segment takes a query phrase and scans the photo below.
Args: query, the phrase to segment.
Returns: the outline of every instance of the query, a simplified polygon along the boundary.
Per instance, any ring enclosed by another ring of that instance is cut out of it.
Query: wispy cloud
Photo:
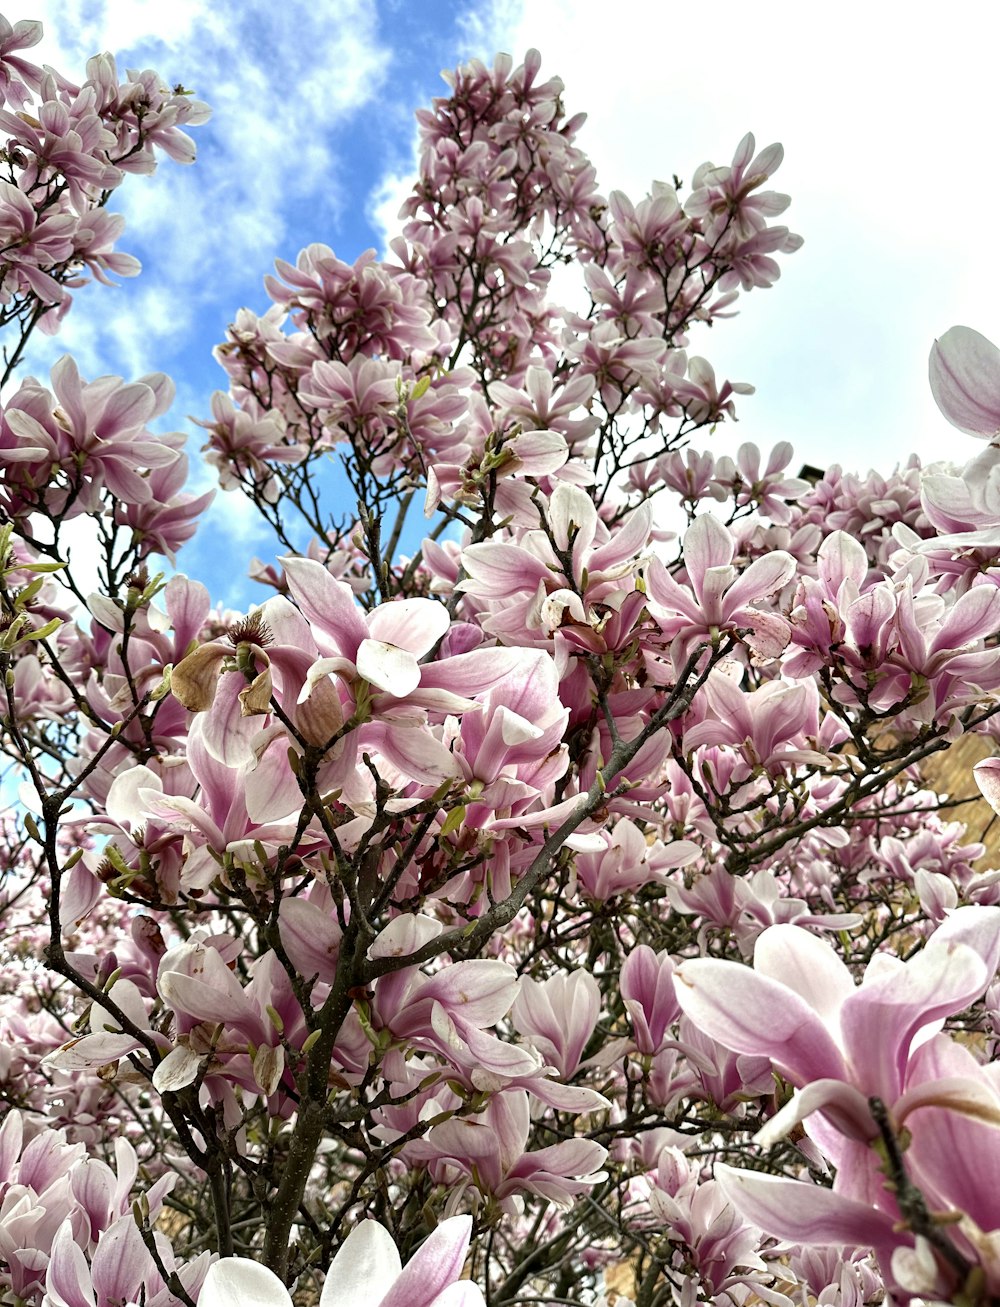
[[[377,0],[336,0],[333,4],[296,0],[169,0],[36,0],[29,16],[41,19],[46,30],[38,55],[72,78],[82,79],[87,57],[107,49],[116,55],[120,69],[154,67],[170,84],[182,83],[213,108],[212,120],[194,131],[199,158],[189,169],[163,159],[154,179],[128,178],[109,206],[125,215],[127,226],[118,247],[141,258],[143,273],[115,288],[83,287],[57,338],[35,337],[24,369],[42,377],[60,355],[72,352],[87,378],[111,372],[131,378],[153,371],[168,371],[178,383],[177,401],[165,427],[188,427],[184,417],[205,415],[211,390],[226,384],[210,353],[239,306],[266,307],[261,281],[277,254],[291,258],[309,241],[323,239],[358,202],[349,157],[350,123],[383,99],[391,53],[379,37]],[[243,578],[252,552],[268,553],[269,537],[254,508],[237,495],[219,495],[204,520],[202,534],[184,550],[179,566],[207,578],[221,601],[244,607],[253,592]],[[195,431],[188,442],[193,466],[190,489],[200,492],[217,481],[198,455],[202,432]],[[75,542],[78,557],[88,556],[85,532]]]
[[[145,264],[141,293],[126,285],[121,293],[137,322],[133,334],[162,357],[165,347],[182,339],[193,315],[211,313],[219,335],[236,306],[230,298],[245,287],[248,269],[255,269],[258,282],[278,251],[294,255],[296,208],[310,199],[314,216],[328,218],[351,199],[336,143],[346,119],[363,111],[381,88],[388,55],[377,38],[374,0],[339,0],[333,7],[292,0],[278,6],[260,1],[222,4],[191,0],[168,4],[143,0],[50,0],[39,7],[46,30],[44,55],[79,76],[87,55],[106,48],[118,53],[120,66],[152,66],[171,82],[181,81],[214,108],[213,120],[195,132],[200,158],[195,168],[179,168],[165,160],[152,183],[130,178],[112,203],[128,220],[121,247],[139,254]],[[117,325],[122,308],[93,298],[86,306],[93,352],[105,348],[114,358],[136,359],[140,348],[134,339],[126,351]],[[181,307],[165,312],[164,295]]]

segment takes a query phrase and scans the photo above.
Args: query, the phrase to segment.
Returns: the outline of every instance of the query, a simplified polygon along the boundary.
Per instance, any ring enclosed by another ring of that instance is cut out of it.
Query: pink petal
[[[913,1084],[893,1110],[900,1124],[904,1120],[913,1140],[906,1153],[912,1174],[934,1207],[955,1207],[968,1215],[984,1231],[996,1231],[1000,1225],[1000,1131],[997,1127],[998,1094],[991,1082],[988,1069],[978,1064],[971,1053],[942,1033],[918,1049],[911,1062]]]
[[[791,924],[780,924],[768,928],[757,939],[754,951],[754,970],[759,974],[781,983],[804,999],[823,1020],[834,1023],[838,1020],[841,1004],[856,991],[850,972],[829,944],[807,930]]]
[[[469,1246],[472,1227],[472,1217],[463,1215],[447,1219],[438,1226],[410,1260],[378,1307],[432,1307],[443,1290],[460,1278]]]
[[[302,793],[288,760],[287,738],[282,731],[260,757],[255,768],[245,775],[243,785],[247,816],[253,824],[263,825],[288,818],[300,812],[303,802]]]
[[[791,555],[780,549],[753,561],[741,574],[727,592],[724,607],[725,619],[729,620],[736,611],[749,603],[769,596],[784,586],[795,574],[796,564]]]
[[[819,1015],[804,999],[785,986],[740,964],[712,959],[696,959],[683,962],[674,974],[679,1006],[698,1027],[716,1041],[735,1052],[769,1057],[799,1084],[822,1078],[847,1079],[845,1063],[832,1037]]]
[[[348,584],[337,581],[315,560],[287,556],[279,559],[284,569],[290,593],[300,610],[316,631],[322,632],[332,638],[338,652],[352,660],[359,644],[369,633]]]
[[[788,1103],[761,1128],[753,1138],[760,1147],[769,1147],[783,1138],[798,1124],[817,1111],[822,1111],[839,1130],[851,1138],[867,1142],[878,1133],[870,1113],[867,1098],[856,1089],[840,1080],[823,1079],[814,1081],[804,1088],[796,1091]]]
[[[652,504],[647,501],[627,515],[613,532],[609,542],[595,550],[588,561],[588,569],[592,575],[632,558],[647,545],[652,523]]]
[[[481,1027],[491,1025],[505,1016],[510,1009],[518,993],[519,983],[515,970],[505,962],[489,959],[475,959],[456,963],[444,968],[428,979],[420,991],[421,999],[433,997],[452,1015]]]
[[[868,559],[863,546],[853,537],[844,531],[839,530],[826,537],[817,553],[819,575],[833,592],[837,593],[845,580],[851,580],[860,588],[868,573]]]
[[[535,591],[539,582],[549,579],[552,574],[540,558],[517,546],[498,542],[486,542],[468,546],[462,553],[462,566],[469,579],[460,583],[457,588],[462,591],[470,589],[494,597],[507,597],[525,591]]]
[[[132,1213],[129,1211],[104,1232],[92,1260],[91,1274],[96,1298],[99,1303],[133,1302],[153,1266]]]
[[[386,643],[408,651],[419,658],[428,653],[448,631],[451,623],[450,615],[444,604],[428,599],[417,598],[382,604],[368,616],[368,631],[372,640]]]
[[[420,687],[411,697],[411,702],[434,707],[429,701],[431,695],[439,692],[447,698],[466,697],[484,693],[515,673],[526,663],[526,650],[498,646],[478,648],[462,654],[457,654],[422,666]],[[465,711],[465,704],[455,709],[445,707],[444,711]]]
[[[992,583],[976,585],[959,598],[949,612],[931,645],[931,652],[957,648],[995,633],[1000,625],[1000,589]]]
[[[914,1036],[923,1028],[964,1009],[984,991],[996,973],[1000,943],[1000,908],[969,907],[957,910],[936,931],[921,951],[910,961],[865,981],[844,1003],[840,1014],[844,1045],[867,1093],[878,1095],[891,1104],[900,1095],[906,1061]]]
[[[442,933],[444,927],[441,922],[422,914],[402,914],[395,918],[380,932],[368,950],[368,958],[401,957],[410,954]]]
[[[426,726],[409,722],[379,722],[366,727],[365,744],[374,743],[385,759],[400,771],[406,780],[437,787],[445,781],[458,777],[460,770],[454,755]]]
[[[1000,350],[978,332],[963,326],[956,326],[947,331],[932,347],[929,362],[929,377],[932,394],[940,410],[947,420],[966,434],[991,438],[1000,433]]]
[[[142,427],[153,414],[156,404],[155,396],[149,387],[140,383],[133,383],[122,386],[108,399],[98,425],[98,434],[105,440],[113,440],[124,432],[132,432]]]
[[[584,551],[589,550],[596,532],[598,519],[596,504],[583,488],[561,481],[550,496],[547,515],[550,528],[557,547],[565,551],[571,547],[575,558]]]
[[[822,1186],[737,1169],[717,1163],[714,1174],[724,1194],[742,1216],[767,1233],[798,1244],[833,1247],[895,1246],[910,1242],[895,1233],[893,1219],[884,1212],[846,1198]]]
[[[55,1303],[71,1307],[94,1307],[94,1296],[91,1273],[83,1252],[73,1239],[72,1229],[69,1217],[60,1227],[53,1241],[46,1279],[47,1296]]]
[[[159,976],[158,985],[161,994],[172,1007],[197,1021],[215,1022],[239,1029],[247,1037],[257,1043],[267,1042],[268,1033],[260,1017],[235,977],[228,969],[217,951],[207,947],[203,954],[204,979],[174,971],[165,971]]]
[[[238,671],[224,672],[219,679],[219,690],[215,701],[202,723],[202,739],[205,749],[212,758],[230,768],[237,768],[253,759],[252,741],[260,732],[262,723],[243,713],[239,695],[248,687],[244,675]]]
[[[654,557],[645,569],[645,578],[648,594],[655,604],[670,614],[681,614],[697,625],[703,621],[702,613],[691,591],[685,586],[681,586],[668,571],[660,559]]]
[[[333,983],[342,935],[338,924],[331,915],[312,902],[298,897],[282,899],[279,909],[278,929],[282,944],[297,972],[306,979],[315,976],[323,983]]]
[[[685,566],[693,588],[700,598],[702,580],[706,572],[711,568],[728,566],[731,562],[735,551],[735,543],[729,530],[711,514],[706,513],[698,517],[685,534],[683,542]]]

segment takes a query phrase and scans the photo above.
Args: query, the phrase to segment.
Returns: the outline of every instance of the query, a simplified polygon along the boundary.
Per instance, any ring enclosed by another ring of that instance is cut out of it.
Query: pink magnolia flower
[[[770,1057],[780,1074],[798,1088],[793,1100],[761,1131],[761,1138],[772,1141],[815,1112],[823,1115],[807,1125],[821,1147],[837,1160],[852,1141],[867,1143],[877,1133],[868,1108],[868,1097],[879,1096],[891,1110],[905,1091],[908,1064],[921,1032],[946,1016],[962,1011],[991,984],[1000,961],[1000,908],[965,907],[957,910],[935,931],[921,951],[905,963],[883,952],[875,955],[859,988],[831,946],[797,925],[781,924],[765,929],[756,942],[753,970],[736,963],[711,959],[686,960],[677,970],[677,998],[684,1012],[711,1037],[736,1052]],[[843,1169],[837,1182],[846,1186],[851,1178]]]
[[[932,394],[940,410],[947,420],[966,434],[994,439],[1000,434],[1000,350],[981,334],[966,326],[954,326],[932,345],[929,362],[929,377]]]
[[[471,828],[489,828],[497,818],[521,813],[565,772],[567,763],[566,749],[561,745],[569,713],[560,702],[558,673],[553,659],[543,651],[521,650],[517,670],[482,696],[482,711],[463,714],[455,743],[455,758],[468,785],[469,800],[464,823]]]
[[[516,1195],[523,1190],[568,1208],[574,1196],[585,1193],[605,1175],[597,1170],[607,1158],[607,1149],[591,1140],[572,1138],[538,1150],[527,1151],[530,1123],[528,1095],[524,1090],[514,1089],[493,1095],[484,1112],[476,1118],[455,1116],[432,1128],[425,1137],[408,1146],[408,1155],[426,1162],[437,1180],[454,1187],[473,1182],[483,1193],[494,1196],[510,1214],[517,1210]]]
[[[469,678],[458,673],[469,670],[479,660],[460,662],[454,659],[426,666],[420,662],[446,634],[452,622],[446,606],[434,600],[415,598],[383,604],[365,616],[358,607],[348,584],[334,580],[322,565],[310,559],[282,557],[289,591],[308,621],[321,651],[331,652],[311,669],[309,680],[311,686],[330,673],[353,680],[360,677],[391,700],[407,699],[459,712],[469,706],[458,697],[469,690]],[[505,658],[504,651],[490,651],[495,667],[501,676],[509,670],[514,655]],[[443,679],[433,682],[436,692],[422,698],[418,687],[429,686],[428,676],[439,676]],[[475,682],[474,691],[486,689],[500,677],[496,674]],[[478,663],[478,670],[485,674],[485,664]]]
[[[702,514],[690,527],[684,536],[684,559],[689,588],[676,581],[659,559],[653,559],[646,572],[651,612],[668,639],[681,634],[685,649],[702,640],[717,639],[719,632],[748,629],[750,647],[763,657],[777,657],[789,641],[789,624],[779,615],[752,606],[777,592],[792,579],[796,569],[795,559],[780,549],[751,563],[741,574],[733,564],[735,541],[728,529],[711,514]]]
[[[637,945],[629,954],[621,970],[620,982],[622,997],[633,1027],[636,1046],[642,1055],[653,1056],[662,1048],[670,1027],[679,1015],[680,1009],[674,990],[674,963],[666,950],[657,953],[647,945]]]
[[[352,1230],[332,1261],[320,1297],[320,1307],[480,1307],[485,1302],[477,1284],[460,1278],[470,1243],[472,1220],[470,1216],[455,1216],[440,1223],[404,1268],[391,1235],[378,1221],[364,1220]],[[271,1270],[249,1259],[228,1256],[210,1266],[198,1300],[200,1307],[292,1307],[292,1298],[283,1283]]]
[[[274,262],[278,277],[265,277],[265,288],[275,303],[291,311],[295,325],[304,329],[308,324],[320,339],[335,338],[341,358],[348,360],[363,353],[399,361],[412,351],[434,353],[439,342],[429,327],[429,307],[421,280],[376,262],[374,249],[364,252],[352,266],[343,262],[324,244],[312,244],[301,252],[294,266],[281,259]]]
[[[36,91],[40,88],[43,76],[42,69],[14,52],[36,45],[42,38],[43,30],[41,22],[31,20],[21,20],[12,25],[5,17],[0,16],[0,98],[22,104],[27,97],[29,86]]]
[[[276,502],[281,491],[271,463],[292,464],[300,462],[305,454],[305,447],[286,437],[281,414],[275,411],[261,412],[255,401],[248,396],[237,409],[228,395],[218,391],[213,394],[211,402],[213,421],[195,420],[211,434],[204,448],[207,462],[216,468],[223,490],[236,489],[243,482],[258,488],[267,502]]]
[[[674,187],[662,182],[654,182],[651,194],[635,205],[623,192],[615,190],[609,194],[608,204],[612,222],[610,229],[617,241],[622,255],[630,264],[639,268],[649,267],[652,260],[662,258],[662,251],[674,249],[690,228],[688,218],[681,207]]]
[[[511,1019],[514,1026],[563,1077],[571,1077],[577,1070],[585,1048],[593,1033],[600,1014],[601,998],[598,983],[588,971],[578,969],[570,973],[558,973],[542,983],[527,977],[522,978],[520,989],[511,1011]]]
[[[567,348],[567,354],[577,362],[577,378],[592,378],[598,389],[603,404],[612,410],[622,403],[623,396],[645,380],[654,381],[667,351],[662,340],[646,338],[628,339],[615,322],[604,321],[590,326],[589,333]]]
[[[65,355],[50,370],[54,397],[29,378],[4,414],[7,425],[46,467],[45,478],[53,476],[52,462],[67,476],[71,489],[68,505],[66,489],[61,491],[64,507],[72,507],[72,512],[91,511],[99,505],[95,492],[105,489],[124,503],[145,504],[154,495],[143,470],[170,466],[180,457],[177,450],[145,428],[147,422],[167,411],[174,395],[173,383],[163,374],[151,374],[132,384],[110,376],[84,383],[73,359]],[[47,507],[55,507],[47,496]]]
[[[787,501],[800,498],[810,487],[808,482],[800,478],[785,475],[784,470],[793,457],[793,448],[789,442],[781,441],[773,448],[763,471],[761,471],[761,455],[757,446],[748,441],[740,446],[735,461],[727,457],[720,459],[715,469],[715,478],[722,486],[734,488],[736,506],[756,505],[761,513],[778,523],[788,523],[793,515]]]
[[[705,719],[684,731],[684,748],[689,751],[705,745],[730,744],[740,748],[747,763],[754,768],[759,766],[776,775],[786,764],[826,762],[825,756],[807,747],[797,747],[818,733],[819,698],[815,682],[811,680],[792,683],[779,680],[766,682],[754,691],[744,691],[724,670],[710,672],[704,691]]]
[[[743,1293],[759,1279],[765,1283],[766,1262],[759,1256],[760,1231],[748,1223],[730,1201],[716,1180],[702,1178],[699,1167],[688,1161],[678,1149],[669,1146],[662,1149],[657,1160],[654,1186],[650,1189],[648,1201],[652,1214],[663,1224],[670,1239],[684,1242],[687,1254],[703,1282],[714,1289],[716,1302],[732,1301],[737,1295],[725,1291],[738,1288]]]
[[[621,818],[610,831],[603,830],[597,834],[603,846],[579,851],[576,858],[576,873],[579,886],[588,897],[603,901],[637,890],[648,884],[662,884],[667,882],[666,871],[691,864],[700,855],[699,847],[689,839],[673,840],[666,844],[657,839],[651,845],[641,829],[628,818]]]
[[[498,380],[490,384],[490,398],[510,420],[523,424],[529,430],[544,430],[561,433],[571,445],[582,445],[598,425],[598,420],[585,412],[595,388],[593,377],[574,375],[559,386],[548,368],[533,366],[527,368],[521,387],[517,388]]]
[[[376,982],[373,1009],[376,1026],[387,1028],[395,1038],[419,1049],[437,1053],[484,1088],[541,1071],[541,1059],[530,1048],[503,1042],[487,1029],[508,1014],[520,986],[515,970],[500,960],[476,959],[452,963],[429,977],[414,966],[381,976]],[[424,940],[424,933],[440,926],[426,918],[400,917],[383,931],[372,947],[374,957],[386,950],[408,952]]]
[[[155,1274],[155,1266],[143,1242],[137,1225],[130,1211],[103,1234],[89,1266],[83,1251],[74,1239],[70,1220],[62,1225],[53,1242],[46,1278],[46,1307],[104,1307],[138,1302],[140,1293]]]
[[[731,229],[734,236],[744,240],[765,229],[768,218],[778,215],[789,206],[790,197],[770,190],[754,194],[780,166],[783,160],[783,146],[776,142],[756,153],[755,135],[747,133],[737,146],[731,165],[718,167],[710,162],[701,165],[694,174],[691,193],[684,206],[688,215],[704,220],[706,239],[714,242],[725,232]]]
[[[509,644],[533,645],[557,632],[590,648],[596,633],[635,587],[632,578],[642,564],[652,525],[651,507],[647,502],[628,514],[615,531],[610,531],[600,517],[594,500],[582,487],[560,481],[544,506],[550,534],[537,530],[524,531],[516,542],[496,539],[466,546],[461,559],[467,578],[455,588],[466,593],[483,629]]]
[[[148,478],[153,498],[143,503],[115,503],[115,518],[132,528],[134,544],[141,546],[142,556],[152,552],[164,555],[176,566],[176,552],[196,531],[198,518],[213,500],[216,491],[210,490],[199,496],[184,492],[183,488],[188,478],[188,457],[180,453],[172,464],[152,469]]]
[[[906,1092],[895,1106],[896,1127],[906,1127],[906,1171],[932,1211],[951,1211],[955,1217],[944,1230],[956,1252],[985,1275],[985,1292],[995,1295],[1000,1284],[1000,1266],[996,1254],[1000,1232],[1000,1098],[992,1068],[980,1065],[969,1051],[946,1035],[937,1034],[919,1046],[910,1059]],[[912,1236],[898,1219],[894,1199],[875,1183],[871,1192],[844,1194],[839,1178],[832,1190],[810,1183],[786,1180],[718,1166],[715,1175],[735,1208],[770,1234],[807,1246],[874,1246],[887,1279],[910,1289],[908,1270],[913,1267]],[[953,1269],[937,1261],[927,1246],[921,1269],[925,1296],[951,1301],[955,1289]]]
[[[687,380],[671,378],[671,383],[688,419],[701,424],[715,423],[724,420],[726,416],[736,422],[734,395],[749,395],[754,393],[754,387],[748,383],[724,381],[719,385],[713,366],[705,359],[699,356],[693,356],[686,360]],[[677,362],[685,358],[682,351]]]

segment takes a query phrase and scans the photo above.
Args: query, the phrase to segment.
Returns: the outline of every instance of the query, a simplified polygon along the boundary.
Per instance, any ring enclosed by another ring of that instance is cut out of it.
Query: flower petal
[[[246,1258],[227,1257],[210,1266],[198,1298],[200,1307],[292,1307],[292,1300],[285,1286],[271,1270]]]
[[[786,986],[737,963],[711,959],[686,960],[674,973],[679,1005],[698,1027],[716,1041],[735,1052],[769,1057],[799,1085],[822,1078],[848,1079],[843,1059],[821,1016],[801,997]]]
[[[965,326],[954,326],[933,344],[929,361],[929,377],[932,394],[941,412],[950,423],[968,435],[993,437],[1000,433],[1000,350],[979,333]]]
[[[472,1224],[471,1216],[460,1215],[441,1222],[407,1264],[378,1307],[432,1307],[446,1288],[460,1278],[469,1246]]]
[[[863,1203],[856,1202],[822,1186],[741,1170],[718,1163],[713,1172],[724,1194],[742,1216],[770,1234],[797,1244],[834,1247],[893,1247],[910,1241],[896,1234],[892,1217]]]
[[[429,599],[415,598],[382,604],[371,613],[368,619],[368,631],[372,639],[385,642],[408,651],[418,658],[424,656],[447,632],[452,621],[445,604]]]
[[[320,1298],[320,1307],[379,1307],[402,1271],[399,1254],[389,1232],[378,1221],[366,1220],[358,1224],[342,1245],[331,1264]]]
[[[418,686],[420,679],[420,669],[416,658],[412,652],[383,641],[365,638],[357,648],[356,664],[359,675],[376,687],[389,693],[398,698],[404,697]]]

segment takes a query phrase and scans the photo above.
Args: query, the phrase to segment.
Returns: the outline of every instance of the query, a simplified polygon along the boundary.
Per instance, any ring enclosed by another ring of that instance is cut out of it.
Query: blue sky
[[[266,308],[261,282],[276,255],[292,260],[305,243],[323,241],[349,262],[370,245],[381,249],[414,165],[414,110],[444,90],[438,72],[471,56],[539,47],[545,72],[564,77],[568,107],[591,115],[580,142],[593,156],[603,192],[619,187],[639,199],[654,178],[689,177],[705,158],[723,164],[748,128],[762,145],[782,139],[787,159],[774,184],[794,197],[785,220],[807,240],[775,289],[743,297],[741,316],[692,343],[726,376],[755,383],[759,393],[741,404],[741,424],[717,439],[720,453],[743,440],[791,440],[801,461],[889,468],[916,448],[925,459],[971,456],[935,411],[926,387],[926,357],[932,338],[963,321],[1000,340],[994,249],[998,194],[993,60],[1000,35],[1000,11],[986,0],[962,0],[901,26],[889,6],[847,0],[833,9],[780,0],[764,8],[728,0],[686,11],[655,0],[410,0],[45,0],[6,16],[41,18],[47,27],[40,58],[78,76],[89,53],[110,48],[126,67],[154,67],[171,82],[181,81],[214,107],[214,119],[195,133],[201,158],[190,170],[164,163],[154,180],[132,179],[115,198],[129,225],[120,246],[143,260],[143,276],[117,290],[82,291],[60,337],[42,344],[29,361],[40,375],[61,352],[74,352],[85,375],[167,370],[179,385],[172,427],[207,413],[210,395],[225,379],[210,354],[238,307]],[[246,562],[268,542],[236,495],[218,495],[201,538],[181,554],[182,568],[208,582],[219,600],[240,607],[267,595],[241,578]]]

